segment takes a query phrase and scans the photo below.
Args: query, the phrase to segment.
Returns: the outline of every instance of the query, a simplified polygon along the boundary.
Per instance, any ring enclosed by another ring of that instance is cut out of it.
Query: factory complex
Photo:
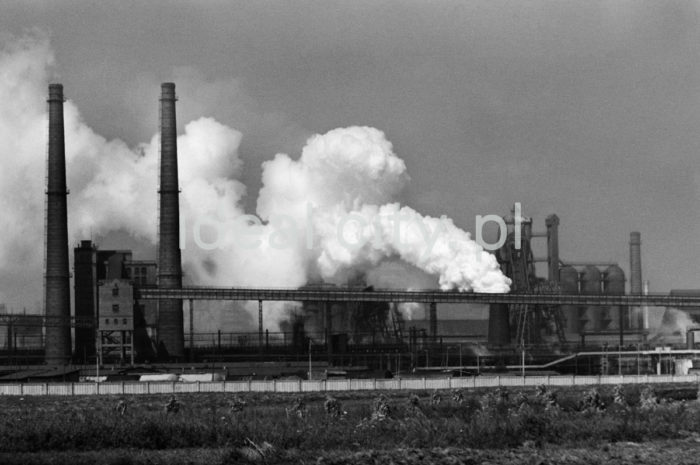
[[[116,379],[166,376],[168,381],[188,370],[219,379],[334,377],[467,376],[510,373],[603,375],[610,374],[689,374],[700,368],[700,352],[695,342],[695,316],[700,317],[700,291],[678,289],[664,295],[650,294],[642,273],[641,232],[629,233],[629,276],[624,273],[622,264],[595,258],[571,259],[559,248],[560,218],[552,213],[540,223],[523,215],[519,203],[502,219],[506,233],[500,247],[493,251],[501,270],[511,281],[510,293],[481,293],[431,289],[382,289],[371,286],[360,272],[341,285],[315,282],[296,288],[244,288],[183,284],[175,83],[162,83],[160,101],[160,164],[158,194],[158,240],[156,260],[138,257],[130,250],[103,250],[91,239],[82,239],[71,248],[68,232],[69,191],[67,187],[63,113],[63,85],[51,83],[48,90],[48,145],[45,226],[44,314],[37,315],[0,312],[0,382],[95,379],[100,370]],[[198,331],[194,321],[199,307],[208,301],[222,302],[222,308],[237,301],[257,309],[256,328],[221,327],[215,331]],[[290,302],[283,323],[271,325],[262,317],[269,302]]]

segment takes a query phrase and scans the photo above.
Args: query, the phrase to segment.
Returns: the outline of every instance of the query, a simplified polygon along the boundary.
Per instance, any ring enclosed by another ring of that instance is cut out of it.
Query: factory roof
[[[27,370],[22,370],[0,377],[0,381],[51,381],[49,380],[59,381],[63,379],[77,376],[80,370],[76,368],[61,368],[51,369],[43,368],[45,369]]]

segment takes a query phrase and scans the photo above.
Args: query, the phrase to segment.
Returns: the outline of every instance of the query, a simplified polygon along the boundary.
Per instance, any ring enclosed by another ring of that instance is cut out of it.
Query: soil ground
[[[606,443],[585,447],[569,448],[554,446],[538,449],[525,447],[505,450],[483,450],[450,448],[438,449],[408,449],[360,451],[288,451],[272,460],[258,463],[338,465],[390,464],[483,465],[624,465],[630,464],[647,465],[695,465],[700,463],[700,438],[693,437],[681,440],[655,441],[644,443]],[[230,449],[188,449],[159,451],[122,449],[118,450],[78,452],[45,452],[10,454],[0,454],[0,463],[7,465],[69,464],[122,465],[206,465],[247,463],[256,463],[255,459],[248,461]]]

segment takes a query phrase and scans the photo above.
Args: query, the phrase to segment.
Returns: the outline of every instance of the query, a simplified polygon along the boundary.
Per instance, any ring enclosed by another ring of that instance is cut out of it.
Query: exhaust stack
[[[176,289],[182,287],[181,256],[179,222],[179,193],[175,102],[176,102],[175,83],[163,83],[161,87],[161,143],[160,166],[160,184],[159,253],[158,286],[164,289]],[[182,301],[169,299],[160,301],[158,324],[159,345],[164,345],[169,358],[180,359],[184,358],[184,334]]]
[[[546,217],[547,239],[548,263],[548,280],[555,283],[559,282],[560,265],[559,260],[559,251],[558,234],[559,218],[555,213]]]
[[[643,290],[642,283],[641,251],[641,241],[639,232],[630,232],[630,294],[635,295],[641,295]]]
[[[48,365],[66,364],[71,358],[70,300],[70,282],[68,250],[67,207],[67,196],[63,108],[63,86],[59,84],[49,84],[48,110],[49,116],[46,205],[45,254],[45,314],[49,321],[45,335],[45,360]]]

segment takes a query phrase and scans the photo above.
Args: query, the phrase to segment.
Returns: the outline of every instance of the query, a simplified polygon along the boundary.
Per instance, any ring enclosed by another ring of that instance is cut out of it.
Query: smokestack
[[[548,280],[551,282],[559,282],[559,259],[558,236],[559,217],[555,214],[551,214],[545,220],[547,231],[548,266]]]
[[[161,137],[160,182],[159,255],[158,286],[164,289],[181,289],[182,283],[179,219],[179,194],[175,100],[175,83],[163,83],[161,87]],[[181,300],[160,300],[158,330],[159,344],[164,345],[169,357],[179,359],[184,358],[184,340],[183,309]]]
[[[47,364],[64,364],[70,360],[71,350],[70,305],[67,212],[67,197],[63,110],[63,86],[59,84],[49,84],[49,110],[48,152],[47,169],[47,190],[45,244],[46,249],[45,264],[45,315],[51,319],[46,328],[45,351],[45,360]]]
[[[641,241],[639,232],[630,232],[630,294],[635,295],[642,295],[642,279],[641,256]]]

